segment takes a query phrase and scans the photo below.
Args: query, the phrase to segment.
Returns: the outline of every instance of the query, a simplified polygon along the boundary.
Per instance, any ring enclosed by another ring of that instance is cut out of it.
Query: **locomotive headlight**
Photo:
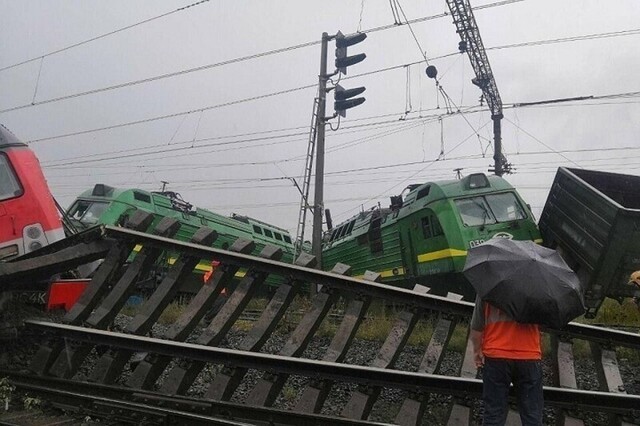
[[[36,225],[34,226],[30,226],[26,228],[26,236],[31,239],[35,240],[41,237],[42,233],[41,229]]]
[[[41,242],[37,241],[32,241],[29,245],[29,251],[34,251],[42,247],[43,246]]]
[[[42,226],[40,223],[37,223],[26,226],[23,230],[24,249],[26,253],[36,250],[48,244],[48,241],[46,235]]]

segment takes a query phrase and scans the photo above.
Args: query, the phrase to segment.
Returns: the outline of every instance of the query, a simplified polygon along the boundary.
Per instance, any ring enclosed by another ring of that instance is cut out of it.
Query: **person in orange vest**
[[[634,285],[636,286],[636,290],[640,290],[640,270],[639,270],[632,273],[629,278],[628,284],[630,285]],[[639,310],[640,308],[640,297],[635,296],[637,297],[633,297],[633,301],[635,302],[638,307]]]
[[[477,297],[471,323],[470,339],[473,347],[475,366],[482,368],[484,413],[482,425],[505,425],[508,412],[508,397],[510,384],[513,383],[516,393],[520,417],[523,426],[542,426],[543,409],[542,366],[541,336],[538,324],[519,324],[503,311]]]
[[[219,261],[213,260],[211,264],[211,270],[206,272],[203,276],[203,283],[207,283],[213,274],[213,273],[217,267],[220,263]],[[226,288],[222,288],[220,295],[226,295]]]

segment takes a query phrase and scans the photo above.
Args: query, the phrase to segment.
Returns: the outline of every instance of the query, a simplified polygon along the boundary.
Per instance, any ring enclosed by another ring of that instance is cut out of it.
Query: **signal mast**
[[[506,173],[511,173],[511,166],[502,153],[501,120],[503,118],[502,103],[498,90],[478,28],[469,0],[446,0],[461,40],[459,44],[459,51],[467,53],[475,74],[472,83],[480,88],[490,110],[493,123],[494,145],[494,169],[488,169],[493,172],[499,177]]]

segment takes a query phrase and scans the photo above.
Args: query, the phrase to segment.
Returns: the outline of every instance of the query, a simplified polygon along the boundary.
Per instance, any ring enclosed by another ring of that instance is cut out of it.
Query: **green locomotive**
[[[67,211],[67,215],[74,226],[79,229],[83,229],[100,224],[113,225],[123,225],[127,217],[137,209],[152,213],[155,218],[150,228],[151,230],[164,217],[174,218],[181,223],[180,229],[174,238],[187,242],[200,227],[206,226],[218,232],[218,237],[212,246],[216,248],[227,249],[239,238],[255,241],[255,250],[250,254],[257,255],[267,243],[283,249],[283,262],[293,262],[294,247],[289,232],[283,229],[246,216],[236,215],[229,217],[196,207],[185,201],[177,193],[168,191],[160,192],[149,192],[138,189],[120,189],[97,183],[93,188],[82,193],[72,204]],[[195,269],[201,274],[212,270],[211,261],[202,261]],[[172,264],[174,258],[169,254],[167,261]]]
[[[500,177],[479,173],[470,175],[458,180],[440,181],[408,186],[406,195],[392,196],[390,208],[377,207],[356,215],[325,233],[322,258],[323,268],[329,271],[338,261],[352,266],[354,275],[358,276],[369,270],[380,273],[384,283],[411,288],[417,283],[430,287],[434,293],[444,295],[448,292],[460,293],[467,298],[473,298],[473,289],[461,274],[466,258],[467,250],[491,238],[509,238],[543,242],[530,209],[511,185]]]

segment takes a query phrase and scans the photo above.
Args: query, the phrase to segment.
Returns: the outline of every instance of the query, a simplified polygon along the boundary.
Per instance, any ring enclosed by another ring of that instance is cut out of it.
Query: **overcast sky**
[[[36,150],[54,195],[64,206],[96,183],[158,191],[163,181],[193,204],[224,214],[241,213],[296,231],[300,195],[288,177],[301,184],[319,68],[321,35],[372,30],[365,41],[349,50],[368,54],[366,61],[352,67],[340,84],[345,87],[366,86],[366,103],[349,111],[336,132],[327,129],[325,204],[337,223],[378,203],[388,206],[389,196],[400,193],[408,184],[455,177],[454,169],[463,168],[462,173],[486,172],[493,162],[491,114],[479,104],[480,90],[470,83],[473,73],[467,56],[456,53],[459,40],[444,0],[398,0],[395,18],[389,0],[266,1],[212,0],[178,11],[194,1],[132,0],[0,0],[0,122]],[[484,1],[471,1],[504,106],[503,141],[506,157],[514,166],[516,173],[506,176],[539,216],[557,167],[564,166],[638,174],[640,155],[640,67],[640,3],[636,0],[526,0],[497,5]],[[450,107],[425,72],[425,57],[438,68],[439,84],[451,100]],[[526,107],[514,104],[587,96],[594,99]],[[116,31],[110,35],[55,53],[61,49]],[[329,65],[333,64],[334,44],[329,45]],[[426,17],[410,25],[392,25]],[[127,30],[115,31],[148,20]]]

